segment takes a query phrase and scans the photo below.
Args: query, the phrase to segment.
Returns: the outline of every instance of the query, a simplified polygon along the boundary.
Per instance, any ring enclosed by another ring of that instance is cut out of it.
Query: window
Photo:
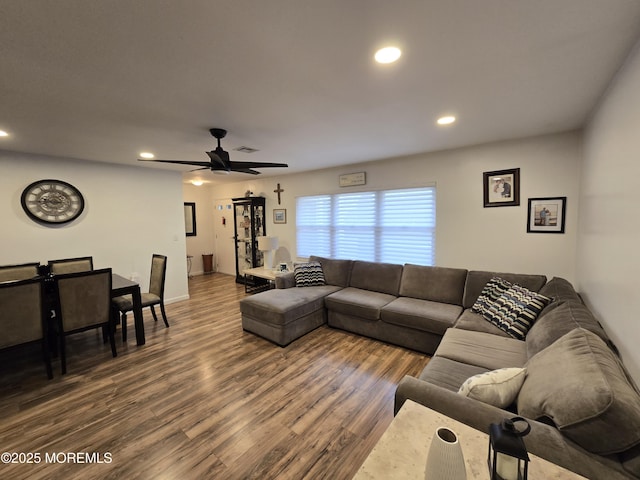
[[[316,256],[383,262],[400,264],[409,263],[433,266],[435,254],[435,187],[417,188],[298,197],[296,208],[297,255],[301,257]]]

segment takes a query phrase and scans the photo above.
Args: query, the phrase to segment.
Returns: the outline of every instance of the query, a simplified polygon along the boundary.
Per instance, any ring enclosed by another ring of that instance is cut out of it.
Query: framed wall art
[[[286,209],[274,209],[273,212],[273,223],[276,224],[286,224]]]
[[[542,198],[528,198],[528,210],[527,233],[564,233],[565,227],[566,197],[546,197]]]
[[[488,172],[483,172],[483,181],[484,207],[520,206],[520,168]]]

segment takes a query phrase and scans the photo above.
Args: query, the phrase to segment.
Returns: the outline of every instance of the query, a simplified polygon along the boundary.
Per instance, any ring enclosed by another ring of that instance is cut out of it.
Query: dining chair
[[[114,326],[112,322],[111,301],[112,273],[111,267],[97,270],[55,275],[54,277],[59,300],[58,328],[59,332],[62,373],[66,374],[66,353],[65,340],[67,336],[91,329],[102,328],[109,338],[113,357],[117,356],[114,335]]]
[[[91,256],[86,257],[70,258],[65,259],[51,260],[47,263],[51,273],[55,275],[79,272],[89,271],[93,270],[93,260]]]
[[[35,277],[38,275],[39,262],[34,262],[32,263],[28,263],[13,265],[8,265],[0,266],[0,282],[4,282],[28,279]]]
[[[49,341],[49,323],[45,313],[44,300],[43,278],[32,278],[0,284],[0,332],[0,349],[16,346],[32,342],[41,341],[46,372],[49,379],[53,378]]]
[[[155,305],[159,305],[165,326],[169,327],[164,304],[164,292],[166,272],[167,257],[163,255],[153,254],[152,259],[149,292],[141,294],[142,308],[150,307],[155,322],[158,320],[154,307]],[[124,342],[127,338],[127,313],[133,309],[133,302],[132,295],[123,295],[112,299],[113,304],[121,314],[122,336]]]

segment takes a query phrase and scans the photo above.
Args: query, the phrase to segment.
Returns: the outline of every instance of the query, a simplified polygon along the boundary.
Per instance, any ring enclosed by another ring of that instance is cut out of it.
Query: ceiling
[[[101,0],[0,0],[0,127],[11,135],[0,139],[0,149],[5,150],[183,171],[191,179],[190,168],[136,161],[140,151],[152,151],[157,158],[205,161],[217,142],[207,131],[212,127],[226,128],[229,133],[221,143],[235,161],[287,162],[290,169],[263,169],[263,177],[580,128],[640,35],[640,0],[321,0]],[[381,65],[372,61],[375,50],[392,43],[404,52],[395,64]],[[240,181],[248,177],[239,173],[223,176],[198,172],[207,182]],[[458,116],[456,124],[439,128],[434,120],[445,113]],[[242,145],[260,150],[250,154],[232,150]]]

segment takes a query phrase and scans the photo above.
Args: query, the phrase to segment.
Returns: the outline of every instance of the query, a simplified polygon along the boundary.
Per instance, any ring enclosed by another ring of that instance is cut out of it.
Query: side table
[[[244,275],[245,293],[255,293],[269,289],[274,287],[276,276],[280,274],[280,272],[275,270],[262,267],[255,267],[257,268],[245,269],[243,272]],[[247,276],[259,278],[267,281],[266,282],[258,283],[248,281]]]
[[[487,464],[488,446],[488,435],[482,432],[412,401],[407,400],[383,435],[353,478],[358,480],[409,479],[424,479],[424,470],[431,440],[437,428],[446,426],[457,434],[463,451],[468,479],[489,480],[489,473]],[[586,479],[579,475],[529,453],[529,479],[564,480]]]

